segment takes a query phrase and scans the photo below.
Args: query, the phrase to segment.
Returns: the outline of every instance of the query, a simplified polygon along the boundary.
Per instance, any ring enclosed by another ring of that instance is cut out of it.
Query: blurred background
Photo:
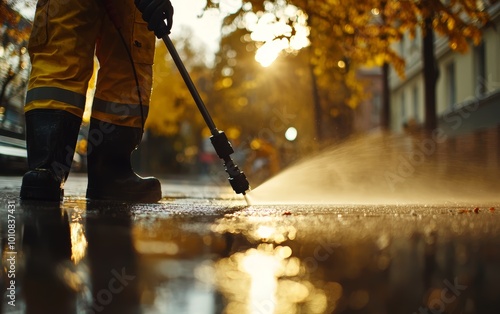
[[[218,128],[225,131],[236,150],[235,161],[245,172],[253,185],[257,185],[304,157],[343,143],[356,136],[378,132],[422,141],[429,138],[439,145],[439,155],[462,156],[491,169],[500,168],[500,43],[499,22],[500,3],[496,1],[401,1],[379,0],[346,1],[300,0],[286,1],[196,0],[190,1],[172,0],[176,11],[172,38],[207,106]],[[223,169],[208,139],[210,134],[163,43],[158,41],[154,67],[155,79],[150,112],[143,142],[134,156],[135,169],[140,173],[170,176],[202,176],[226,184]],[[23,107],[30,64],[26,48],[36,1],[0,0],[0,153],[2,174],[26,168]],[[85,171],[86,129],[89,118],[89,102],[75,156],[74,171]],[[91,100],[93,83],[91,81],[88,95]],[[406,150],[416,150],[410,144]]]

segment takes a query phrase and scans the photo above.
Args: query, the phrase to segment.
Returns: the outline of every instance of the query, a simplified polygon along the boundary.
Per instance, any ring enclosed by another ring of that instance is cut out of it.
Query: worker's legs
[[[100,63],[92,112],[89,134],[88,160],[88,181],[87,198],[94,199],[147,202],[157,202],[161,197],[161,189],[159,181],[154,178],[142,178],[136,175],[132,169],[129,156],[141,141],[143,125],[147,117],[152,83],[152,68],[154,53],[155,38],[153,33],[147,30],[147,25],[143,21],[132,0],[114,0],[111,7],[113,11],[111,15],[117,18],[118,31],[109,18],[104,18],[96,48],[96,54]]]
[[[155,43],[154,34],[147,29],[147,24],[143,22],[140,13],[135,7],[133,0],[113,0],[112,8],[120,26],[118,31],[108,17],[104,18],[97,43],[96,52],[100,65],[97,79],[95,96],[92,108],[92,117],[99,120],[119,125],[137,128],[142,128],[142,124],[147,117],[152,84],[152,71]]]
[[[97,1],[59,0],[39,0],[37,6],[32,32],[28,48],[32,65],[25,108],[26,116],[26,135],[29,170],[24,176],[21,191],[21,198],[26,199],[59,201],[63,193],[62,187],[68,175],[73,158],[76,141],[84,109],[87,86],[93,70],[93,58],[96,38],[104,12],[102,5]]]

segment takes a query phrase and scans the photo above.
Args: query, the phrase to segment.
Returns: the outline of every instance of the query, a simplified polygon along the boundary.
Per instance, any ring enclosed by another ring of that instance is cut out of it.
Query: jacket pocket
[[[141,14],[138,10],[135,10],[134,18],[133,33],[131,47],[131,52],[134,62],[139,63],[152,65],[153,64],[155,48],[156,38],[153,32],[148,30],[147,25],[142,19]]]

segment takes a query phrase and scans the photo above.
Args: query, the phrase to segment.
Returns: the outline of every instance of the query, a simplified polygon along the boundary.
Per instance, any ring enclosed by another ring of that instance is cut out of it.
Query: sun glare
[[[249,297],[248,312],[252,314],[256,313],[271,314],[275,312],[276,304],[277,304],[276,295],[278,284],[276,274],[281,265],[280,266],[281,261],[273,255],[268,252],[264,252],[260,250],[250,249],[242,260],[242,267],[250,277]]]
[[[309,29],[307,25],[307,15],[296,7],[288,4],[283,10],[278,10],[274,13],[266,12],[259,15],[249,11],[244,18],[244,24],[251,34],[252,41],[264,43],[258,49],[254,59],[264,67],[268,67],[276,60],[282,51],[292,52],[297,51],[309,45]]]
[[[69,226],[70,230],[71,250],[71,259],[75,265],[77,264],[85,257],[88,243],[85,234],[82,215],[82,210],[76,206],[68,212],[69,218],[70,219]]]
[[[263,67],[267,67],[271,65],[277,58],[281,52],[288,47],[288,42],[285,38],[281,40],[274,40],[266,43],[257,50],[255,57],[256,61],[260,63]]]

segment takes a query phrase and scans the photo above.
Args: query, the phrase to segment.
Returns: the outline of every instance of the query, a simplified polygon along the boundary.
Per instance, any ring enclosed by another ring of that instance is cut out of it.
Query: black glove
[[[173,17],[173,7],[170,0],[135,0],[135,4],[136,6],[142,14],[142,19],[148,23],[148,28],[150,31],[154,31],[155,35],[159,38],[169,34],[172,27]],[[167,23],[165,25],[165,19]]]

